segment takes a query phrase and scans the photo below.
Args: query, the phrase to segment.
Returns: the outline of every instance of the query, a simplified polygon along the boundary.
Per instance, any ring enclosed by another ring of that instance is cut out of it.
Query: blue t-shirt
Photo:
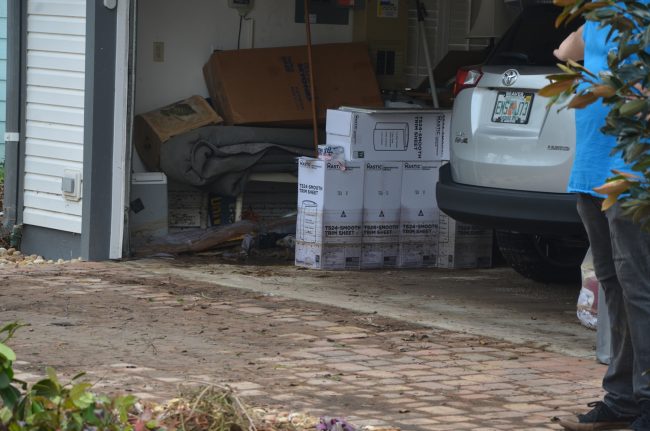
[[[575,158],[568,185],[568,192],[585,193],[600,197],[593,189],[605,183],[607,178],[612,176],[612,170],[630,171],[630,167],[623,161],[621,153],[610,155],[616,144],[616,137],[602,134],[601,129],[605,124],[605,120],[611,108],[600,101],[596,102],[583,109],[575,109],[576,125],[576,149]],[[607,62],[607,56],[610,51],[618,47],[613,38],[607,39],[610,27],[600,28],[598,22],[588,21],[584,25],[583,36],[585,44],[584,59],[584,65],[586,69],[596,73],[609,70]]]

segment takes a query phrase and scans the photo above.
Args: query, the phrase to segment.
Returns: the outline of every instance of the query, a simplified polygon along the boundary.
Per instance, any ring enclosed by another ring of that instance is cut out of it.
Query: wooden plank
[[[82,220],[80,216],[69,215],[69,214],[54,213],[33,208],[26,208],[23,212],[23,223],[28,225],[39,226],[51,229],[75,233],[81,233]]]

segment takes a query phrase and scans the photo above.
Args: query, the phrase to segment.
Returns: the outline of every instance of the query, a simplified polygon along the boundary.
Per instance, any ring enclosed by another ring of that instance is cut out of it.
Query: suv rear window
[[[584,23],[583,19],[576,19],[567,26],[562,24],[559,28],[555,28],[555,21],[562,9],[552,5],[538,5],[525,8],[497,45],[485,63],[489,65],[517,65],[550,66],[557,64],[558,60],[554,57],[553,52],[566,37]]]

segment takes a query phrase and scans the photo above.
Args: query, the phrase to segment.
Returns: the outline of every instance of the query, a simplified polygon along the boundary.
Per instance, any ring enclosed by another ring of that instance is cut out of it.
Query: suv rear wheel
[[[551,283],[563,283],[580,281],[580,266],[588,248],[588,241],[582,237],[558,237],[498,230],[496,234],[498,247],[504,258],[517,272],[526,277],[540,282]]]

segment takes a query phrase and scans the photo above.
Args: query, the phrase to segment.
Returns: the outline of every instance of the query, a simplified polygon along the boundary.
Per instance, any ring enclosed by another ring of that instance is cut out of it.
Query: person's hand
[[[584,24],[576,31],[572,33],[562,42],[558,48],[553,51],[555,57],[562,61],[566,61],[570,60],[579,61],[584,58],[584,45],[583,34]]]

